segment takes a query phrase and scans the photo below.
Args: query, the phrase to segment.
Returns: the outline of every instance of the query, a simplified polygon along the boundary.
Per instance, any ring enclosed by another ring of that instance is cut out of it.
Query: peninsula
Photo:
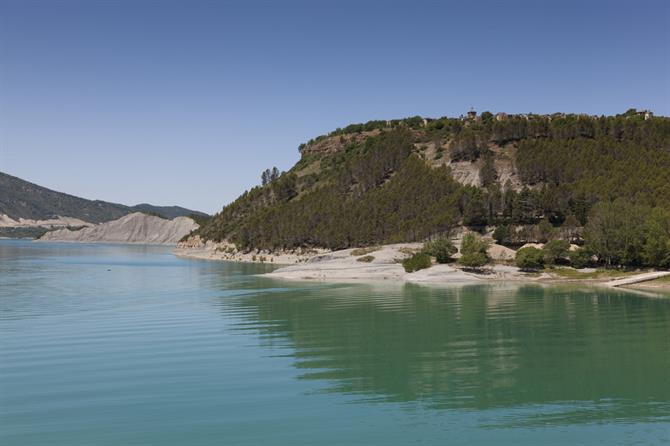
[[[549,280],[584,274],[602,281],[636,271],[670,268],[670,134],[670,119],[632,109],[614,116],[557,113],[548,115],[469,112],[461,117],[432,119],[419,117],[354,124],[310,140],[299,147],[301,158],[287,173],[273,168],[262,172],[260,185],[250,189],[179,243],[177,255],[226,260],[300,264],[275,271],[274,276],[297,278],[401,277],[426,281],[435,280],[437,268],[453,278]],[[443,252],[436,252],[427,245],[441,245]],[[349,255],[358,250],[366,255]]]

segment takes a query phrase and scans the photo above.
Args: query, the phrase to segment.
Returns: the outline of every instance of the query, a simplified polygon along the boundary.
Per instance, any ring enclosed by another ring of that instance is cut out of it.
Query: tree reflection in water
[[[531,423],[585,422],[600,419],[667,419],[670,399],[670,301],[638,297],[623,291],[590,288],[494,285],[435,288],[412,285],[372,284],[343,285],[303,284],[273,293],[261,293],[228,300],[224,307],[234,306],[242,319],[237,328],[257,331],[266,346],[289,343],[300,379],[324,381],[324,391],[355,395],[363,402],[414,402],[436,409],[488,409],[517,407],[520,411],[529,410],[524,422]]]

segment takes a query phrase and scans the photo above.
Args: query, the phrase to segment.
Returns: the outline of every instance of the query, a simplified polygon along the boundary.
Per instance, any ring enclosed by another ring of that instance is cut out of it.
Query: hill
[[[208,217],[208,214],[198,211],[192,210],[178,206],[157,206],[145,203],[144,203],[129,207],[134,211],[157,215],[170,219],[185,216],[193,216]]]
[[[64,228],[48,232],[39,239],[45,241],[98,242],[117,243],[169,244],[175,244],[183,237],[199,227],[192,218],[184,217],[177,217],[172,220],[137,212],[123,216],[116,220],[103,223],[96,225],[75,230]]]
[[[277,250],[310,247],[337,249],[386,243],[422,241],[464,226],[481,231],[496,229],[494,236],[501,244],[518,245],[560,237],[581,244],[590,227],[600,221],[592,213],[615,212],[604,205],[611,204],[619,214],[640,216],[638,222],[617,222],[616,228],[641,226],[653,210],[661,221],[670,208],[670,119],[632,110],[617,116],[594,116],[556,113],[552,115],[471,114],[458,118],[423,119],[419,117],[352,125],[314,139],[300,146],[301,160],[287,172],[264,171],[263,184],[247,191],[194,233],[205,240],[234,242],[238,249]],[[619,247],[616,261],[622,261],[622,252],[635,247]],[[642,262],[640,255],[631,263]]]
[[[125,205],[97,200],[90,200],[59,192],[37,185],[13,176],[0,172],[0,216],[4,216],[0,222],[0,226],[14,227],[41,226],[62,226],[69,225],[72,219],[78,219],[77,225],[89,223],[94,224],[117,219],[123,216],[136,211],[152,213],[168,218],[174,218],[179,216],[198,215],[204,216],[205,214],[176,206],[155,206],[148,204],[142,204],[130,207]]]
[[[34,220],[45,220],[60,217],[69,217],[76,218],[89,223],[97,223],[116,219],[130,212],[128,206],[96,200],[89,200],[52,190],[4,173],[0,172],[0,213],[16,220],[20,218]]]

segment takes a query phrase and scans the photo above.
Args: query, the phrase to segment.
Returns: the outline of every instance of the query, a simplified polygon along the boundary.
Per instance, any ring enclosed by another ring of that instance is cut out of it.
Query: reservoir
[[[407,284],[290,282],[262,277],[272,266],[181,259],[172,255],[170,247],[49,243],[2,240],[0,244],[0,445],[408,445],[412,444],[525,445],[652,445],[670,442],[670,298],[652,298],[623,290],[578,287],[509,284],[431,287]]]

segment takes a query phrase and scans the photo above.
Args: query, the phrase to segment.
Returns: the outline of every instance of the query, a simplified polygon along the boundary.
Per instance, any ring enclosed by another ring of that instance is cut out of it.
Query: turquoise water
[[[670,441],[670,299],[653,299],[622,291],[530,286],[473,286],[440,289],[406,285],[289,283],[255,276],[271,267],[177,259],[164,247],[60,244],[0,241],[0,445],[331,445],[338,444],[598,445],[665,444]]]

